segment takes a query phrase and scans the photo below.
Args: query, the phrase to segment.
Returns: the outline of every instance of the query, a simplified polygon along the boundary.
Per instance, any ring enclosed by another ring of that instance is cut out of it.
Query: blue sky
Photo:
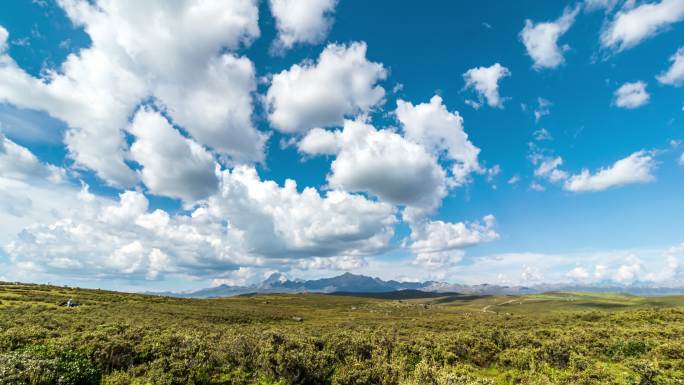
[[[594,0],[567,3],[536,1],[423,2],[420,6],[381,1],[366,3],[340,0],[208,2],[196,8],[191,0],[171,4],[64,1],[13,2],[2,5],[0,37],[0,130],[4,137],[0,152],[0,278],[126,289],[188,289],[222,283],[239,284],[257,281],[277,270],[293,277],[320,277],[347,271],[397,279],[436,279],[450,282],[524,284],[547,282],[647,282],[681,286],[683,244],[684,130],[684,4],[679,0],[642,1]]]

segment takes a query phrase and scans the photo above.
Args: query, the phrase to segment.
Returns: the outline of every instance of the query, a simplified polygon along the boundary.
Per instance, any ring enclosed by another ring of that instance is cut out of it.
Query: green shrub
[[[539,351],[540,359],[556,367],[564,368],[568,366],[572,352],[571,342],[564,339],[550,339],[543,342],[540,350]]]
[[[510,367],[521,370],[529,370],[535,368],[536,354],[534,350],[527,348],[522,348],[520,349],[507,349],[498,354],[498,362],[500,366]]]
[[[654,348],[653,351],[654,355],[664,358],[669,359],[680,360],[684,360],[684,343],[680,342],[669,342],[663,343]]]
[[[44,346],[30,346],[23,350],[0,354],[0,385],[17,385],[21,384],[42,385],[50,385],[54,384],[65,385],[94,385],[100,383],[100,372],[91,362],[77,352],[67,350],[59,352],[55,349]]]
[[[620,340],[616,342],[609,348],[608,353],[609,356],[616,360],[621,360],[627,358],[634,357],[638,357],[644,354],[648,351],[648,345],[644,341],[640,340],[628,339],[630,340]]]

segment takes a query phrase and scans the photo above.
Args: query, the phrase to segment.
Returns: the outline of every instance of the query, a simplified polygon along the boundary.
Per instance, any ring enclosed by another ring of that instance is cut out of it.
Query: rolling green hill
[[[621,294],[558,292],[521,296],[462,296],[453,294],[412,299],[391,299],[319,294],[273,294],[211,299],[185,299],[36,285],[0,284],[0,384],[452,384],[684,384],[684,296],[642,297]],[[70,298],[81,306],[68,308],[60,305]]]

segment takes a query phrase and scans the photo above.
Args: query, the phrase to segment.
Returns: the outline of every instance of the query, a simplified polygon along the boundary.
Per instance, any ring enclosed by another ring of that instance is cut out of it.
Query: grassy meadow
[[[628,295],[560,292],[525,296],[444,297],[404,300],[314,294],[258,295],[216,299],[183,299],[38,285],[0,284],[0,385],[21,384],[364,384],[458,385],[467,384],[684,384],[684,296],[638,297]],[[72,309],[58,305],[70,297],[81,305]]]

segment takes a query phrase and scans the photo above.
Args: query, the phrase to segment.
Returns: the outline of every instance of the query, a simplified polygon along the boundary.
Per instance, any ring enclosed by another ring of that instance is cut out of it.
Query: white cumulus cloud
[[[556,183],[564,180],[567,178],[568,174],[560,168],[563,164],[563,160],[561,156],[556,156],[549,152],[539,148],[535,143],[529,143],[530,151],[528,158],[535,167],[534,173],[534,177],[546,179],[552,183]],[[530,186],[530,188],[537,191],[545,191],[544,187],[534,180]]]
[[[663,257],[664,261],[660,270],[647,273],[643,278],[647,281],[662,283],[671,283],[681,276],[682,270],[682,255],[684,251],[683,245],[670,248]]]
[[[58,182],[64,177],[64,170],[55,166],[43,163],[28,149],[15,143],[6,137],[0,131],[0,174],[3,178],[19,180],[31,182],[37,179],[47,180],[53,182]]]
[[[222,240],[221,228],[217,226],[202,226],[202,217],[199,213],[188,216],[172,217],[160,209],[148,214],[148,201],[141,193],[128,191],[121,194],[119,202],[101,205],[95,204],[85,206],[52,221],[40,222],[26,227],[5,249],[14,262],[18,264],[29,262],[36,264],[42,272],[71,277],[97,276],[101,278],[122,276],[153,279],[165,272],[184,271],[194,275],[211,262],[226,269],[233,269],[228,250],[217,250]]]
[[[532,59],[534,63],[533,68],[538,70],[543,69],[556,68],[564,62],[563,52],[570,48],[566,45],[558,47],[558,39],[570,29],[581,7],[577,6],[573,8],[566,8],[561,16],[556,21],[535,23],[531,20],[526,20],[524,28],[520,33],[520,37],[526,48],[528,54]]]
[[[304,132],[315,127],[326,127],[342,125],[345,117],[352,117],[365,112],[384,101],[385,89],[376,84],[387,77],[387,72],[382,64],[369,61],[366,57],[367,45],[361,41],[347,45],[330,44],[323,50],[316,63],[306,62],[294,65],[289,69],[274,75],[265,98],[269,121],[273,127],[280,131],[288,133]]]
[[[542,157],[533,159],[533,164],[538,165],[533,174],[538,177],[545,178],[552,182],[558,182],[563,180],[567,178],[567,173],[559,168],[563,163],[563,159],[560,157]]]
[[[210,58],[204,68],[188,69],[189,74],[176,77],[174,81],[166,81],[156,86],[155,94],[159,99],[157,104],[178,124],[187,130],[190,135],[200,143],[230,158],[233,163],[245,163],[264,161],[264,147],[267,135],[255,129],[252,123],[253,103],[251,93],[256,90],[255,68],[252,62],[247,58],[225,53],[219,57]]]
[[[581,281],[589,279],[590,275],[589,271],[585,268],[580,266],[578,266],[566,273],[566,276],[574,280]]]
[[[70,183],[67,171],[59,167],[42,162],[30,151],[6,138],[0,132],[0,246],[6,244],[24,227],[36,222],[48,221],[53,220],[71,209],[80,207],[87,201],[93,202],[105,200],[101,198],[97,198],[87,193],[87,184],[82,187]]]
[[[613,279],[616,281],[622,283],[631,283],[632,281],[636,281],[642,269],[641,262],[634,258],[629,258],[632,260],[627,263],[620,265],[615,273],[614,272]]]
[[[523,284],[530,284],[541,283],[544,279],[544,275],[541,269],[537,266],[523,265],[522,270],[520,275],[520,279]]]
[[[340,142],[340,132],[338,131],[333,132],[320,128],[313,128],[298,142],[297,147],[300,152],[310,155],[334,155],[340,150],[339,146]]]
[[[456,112],[449,112],[443,102],[442,98],[438,96],[433,96],[429,103],[423,103],[416,105],[403,100],[397,100],[396,116],[402,125],[405,138],[423,146],[436,156],[455,163],[452,167],[452,175],[456,184],[461,186],[472,172],[478,172],[483,171],[478,161],[479,149],[471,143],[464,129],[462,117]]]
[[[328,191],[323,197],[314,188],[306,188],[299,192],[294,181],[288,179],[282,187],[271,181],[261,181],[253,167],[239,166],[232,170],[222,172],[220,191],[190,213],[171,214],[159,209],[150,212],[148,199],[141,192],[127,191],[122,193],[118,202],[94,200],[52,218],[45,218],[27,226],[4,247],[14,264],[68,277],[96,276],[101,278],[124,277],[132,279],[159,279],[169,274],[183,277],[216,278],[242,267],[277,268],[299,267],[301,259],[339,257],[338,262],[380,253],[387,249],[396,223],[394,206],[341,191]]]
[[[278,31],[277,39],[274,43],[274,50],[281,51],[289,49],[298,43],[316,44],[321,42],[327,34],[333,22],[332,15],[337,4],[337,0],[269,0],[271,12],[276,21],[276,27]]]
[[[646,89],[646,83],[639,81],[631,83],[625,83],[614,92],[615,101],[614,101],[615,105],[621,108],[634,109],[649,103],[650,97]]]
[[[672,85],[678,87],[684,85],[684,47],[680,47],[677,51],[670,59],[672,63],[671,67],[668,70],[657,76],[658,81],[663,84]]]
[[[42,110],[65,122],[69,128],[65,136],[69,156],[80,166],[88,168],[110,184],[129,187],[137,182],[136,174],[125,162],[128,150],[123,131],[129,117],[142,101],[151,99],[168,113],[174,124],[181,125],[197,141],[238,162],[261,161],[266,137],[252,125],[252,92],[256,89],[253,64],[248,59],[229,52],[248,44],[259,36],[257,3],[253,0],[240,0],[225,2],[219,0],[167,2],[162,0],[138,1],[107,1],[61,0],[59,4],[72,22],[86,32],[93,44],[68,56],[58,69],[48,71],[39,79],[25,72],[6,52],[7,31],[0,32],[0,100],[22,108]]]
[[[616,13],[613,19],[606,25],[601,34],[601,43],[603,47],[619,51],[625,50],[633,47],[645,40],[665,30],[673,24],[684,20],[684,3],[680,0],[661,0],[657,2],[645,2],[636,7],[626,7]]]
[[[409,247],[416,256],[414,263],[422,266],[439,268],[459,262],[464,254],[462,249],[498,239],[499,235],[495,229],[495,216],[488,215],[483,218],[483,222],[466,223],[462,222],[452,223],[439,220],[435,221],[425,220],[411,225],[410,243]]]
[[[478,95],[481,102],[485,98],[490,107],[503,108],[503,99],[499,93],[499,86],[498,81],[511,75],[509,69],[496,62],[495,64],[489,67],[478,67],[470,69],[463,74],[465,82],[465,88],[469,89],[472,88]]]
[[[363,196],[336,190],[329,191],[322,197],[315,188],[306,188],[299,194],[295,180],[289,180],[281,187],[272,181],[260,181],[255,169],[242,166],[230,171],[222,171],[221,192],[209,200],[209,210],[220,213],[219,217],[228,219],[245,248],[258,256],[286,258],[313,256],[369,255],[379,253],[386,249],[393,234],[393,226],[396,220],[394,207],[388,204],[367,199]]]
[[[472,173],[496,174],[496,168],[487,171],[479,164],[478,157],[480,149],[472,144],[464,130],[462,117],[456,112],[448,111],[440,96],[434,96],[429,103],[413,104],[403,100],[398,100],[395,114],[403,129],[399,132],[389,129],[378,129],[361,119],[345,121],[343,129],[332,131],[313,127],[297,144],[298,151],[307,155],[335,155],[328,178],[329,186],[347,191],[368,193],[392,204],[405,206],[404,219],[411,222],[430,214],[438,207],[449,189],[467,183]]]
[[[147,108],[142,108],[136,114],[126,130],[136,137],[130,149],[132,159],[142,165],[141,178],[152,194],[180,198],[188,203],[207,198],[218,190],[218,178],[215,171],[217,166],[212,155],[201,146],[192,140],[184,137],[160,114]]]
[[[395,204],[413,206],[430,212],[438,207],[447,191],[446,175],[433,156],[422,146],[406,139],[397,133],[387,129],[378,130],[372,126],[361,121],[346,121],[343,130],[340,134],[340,150],[331,166],[331,173],[327,179],[332,187],[350,191],[366,192],[379,197],[383,200]]]
[[[603,168],[592,174],[588,169],[583,169],[581,173],[570,176],[565,182],[564,187],[567,191],[580,192],[602,191],[614,187],[637,183],[647,183],[655,180],[654,172],[657,165],[655,160],[652,154],[646,151],[638,151],[623,159],[616,161],[613,165]]]

